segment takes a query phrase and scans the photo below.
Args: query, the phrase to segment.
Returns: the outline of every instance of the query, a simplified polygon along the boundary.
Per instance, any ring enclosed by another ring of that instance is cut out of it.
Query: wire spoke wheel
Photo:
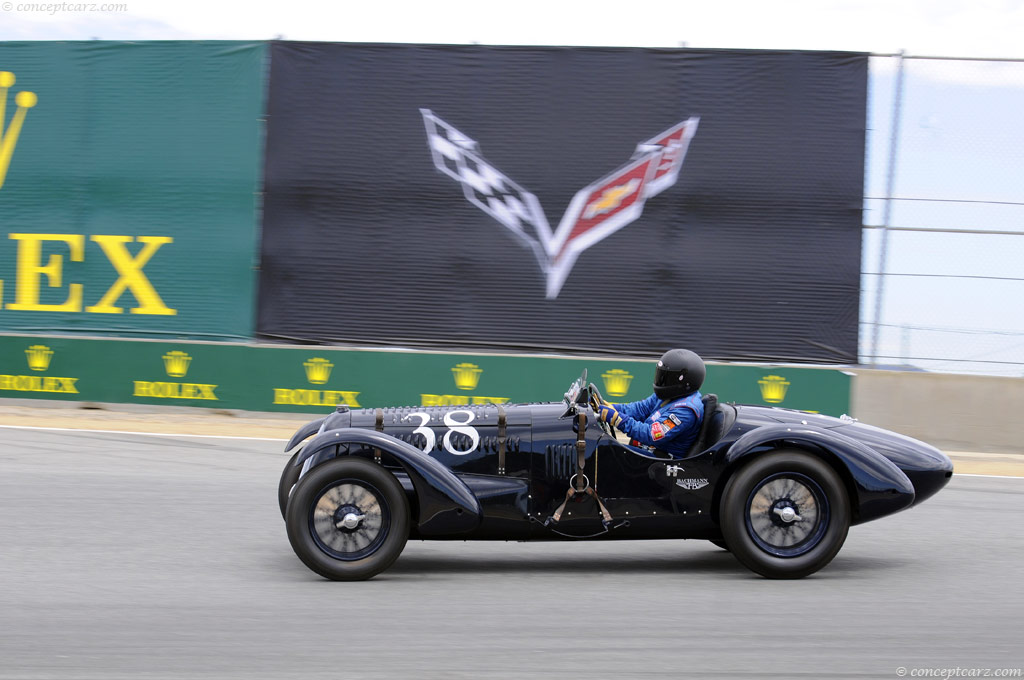
[[[747,526],[752,538],[764,550],[772,554],[784,557],[791,557],[810,551],[819,542],[828,524],[828,502],[819,485],[807,476],[798,474],[780,473],[769,477],[751,491],[747,506]]]
[[[298,557],[313,571],[331,580],[366,580],[388,568],[403,550],[409,534],[410,518],[408,502],[404,490],[392,474],[377,464],[362,458],[343,456],[319,464],[299,479],[288,501],[285,520],[290,542]]]
[[[769,578],[801,578],[821,569],[835,557],[845,540],[850,522],[850,506],[847,490],[837,471],[823,460],[803,451],[782,450],[756,456],[731,476],[723,492],[720,508],[721,529],[726,543],[738,560],[753,571]]]
[[[311,509],[311,520],[313,534],[320,548],[339,560],[356,560],[371,554],[385,540],[390,524],[390,509],[378,490],[356,480],[345,480],[324,489]]]

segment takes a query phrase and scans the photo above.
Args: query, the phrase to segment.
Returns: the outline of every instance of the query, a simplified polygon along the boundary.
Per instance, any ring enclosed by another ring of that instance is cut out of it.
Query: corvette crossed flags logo
[[[439,170],[462,184],[466,199],[509,229],[531,247],[547,279],[546,298],[556,298],[579,253],[639,218],[646,201],[676,183],[688,146],[698,127],[699,117],[692,117],[639,144],[631,159],[613,172],[581,189],[574,195],[556,230],[552,230],[536,196],[503,174],[483,158],[478,143],[438,117],[430,109],[420,109],[434,163]]]

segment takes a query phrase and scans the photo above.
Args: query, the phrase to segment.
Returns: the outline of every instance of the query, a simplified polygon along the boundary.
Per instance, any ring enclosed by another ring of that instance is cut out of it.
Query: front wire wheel
[[[298,481],[301,471],[301,466],[296,467],[294,464],[302,451],[302,447],[290,457],[283,470],[279,481],[278,490],[278,498],[280,511],[283,519],[285,517],[287,504],[294,485]]]
[[[802,578],[826,566],[836,555],[844,543],[850,523],[849,499],[845,486],[833,468],[820,459],[799,451],[785,450],[759,456],[739,470],[729,481],[723,494],[721,506],[722,530],[725,541],[739,561],[755,572],[769,578]]]
[[[287,505],[286,522],[289,539],[296,554],[311,570],[331,580],[366,580],[388,568],[397,558],[406,544],[410,524],[408,502],[400,483],[387,470],[367,460],[345,456],[328,461],[314,468],[298,482]]]
[[[343,561],[356,561],[372,554],[386,541],[391,524],[390,507],[383,499],[382,493],[375,487],[362,480],[351,479],[329,484],[320,493],[311,509],[312,535],[318,547],[330,556]]]

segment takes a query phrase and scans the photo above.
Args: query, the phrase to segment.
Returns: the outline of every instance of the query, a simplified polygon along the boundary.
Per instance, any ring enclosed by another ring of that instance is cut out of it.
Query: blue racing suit
[[[612,404],[623,418],[617,427],[642,445],[653,447],[666,452],[677,458],[683,457],[698,435],[704,412],[701,392],[699,391],[687,396],[673,400],[661,400],[654,394],[643,400],[625,404]]]

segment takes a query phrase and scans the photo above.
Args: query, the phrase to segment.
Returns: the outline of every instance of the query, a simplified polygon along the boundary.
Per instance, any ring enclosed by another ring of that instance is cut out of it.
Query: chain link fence
[[[1024,60],[979,60],[873,54],[870,64],[867,165],[865,187],[860,362],[869,365],[933,371],[1014,376],[1024,376],[1024,141],[1020,112],[1024,109]]]

